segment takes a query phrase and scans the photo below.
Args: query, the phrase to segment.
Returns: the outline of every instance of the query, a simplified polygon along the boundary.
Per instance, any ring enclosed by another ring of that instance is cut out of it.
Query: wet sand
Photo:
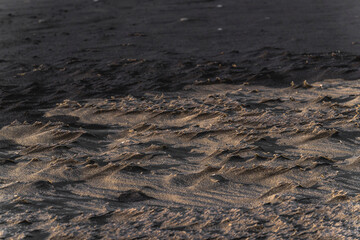
[[[25,239],[241,239],[356,239],[360,233],[360,153],[357,147],[360,141],[359,120],[360,89],[359,72],[360,58],[359,4],[355,1],[299,1],[293,4],[286,1],[151,1],[52,1],[3,1],[0,5],[0,178],[0,238]]]

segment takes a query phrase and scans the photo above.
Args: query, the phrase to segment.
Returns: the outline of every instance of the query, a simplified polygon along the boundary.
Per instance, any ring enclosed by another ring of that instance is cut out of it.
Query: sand
[[[3,1],[0,5],[0,53],[0,90],[0,238],[9,239],[356,239],[360,234],[360,149],[360,102],[359,49],[356,43],[360,35],[355,29],[359,20],[355,14],[359,7],[356,1],[301,1],[291,4],[286,1],[253,3],[249,1],[110,1],[40,1]]]

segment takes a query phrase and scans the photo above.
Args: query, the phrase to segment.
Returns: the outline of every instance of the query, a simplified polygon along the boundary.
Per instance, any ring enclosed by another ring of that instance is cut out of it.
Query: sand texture
[[[336,239],[360,239],[360,85],[360,49],[358,45],[360,18],[356,15],[360,8],[358,1],[293,1],[276,0],[271,2],[235,1],[162,1],[69,0],[59,1],[41,0],[15,1],[3,0],[0,4],[0,239]]]
[[[55,238],[66,235],[81,238],[104,237],[114,238],[145,237],[161,238],[218,237],[222,238],[240,237],[307,238],[340,236],[356,239],[360,224],[359,209],[360,153],[357,147],[360,140],[359,119],[360,81],[327,80],[319,83],[297,85],[275,89],[265,87],[242,85],[228,85],[192,86],[183,92],[159,95],[148,94],[140,98],[130,96],[110,99],[94,99],[82,102],[66,100],[52,109],[44,110],[44,115],[51,120],[47,122],[23,123],[15,122],[0,129],[2,153],[1,168],[1,223],[7,226],[5,234],[18,232],[20,227],[26,236],[46,236]]]

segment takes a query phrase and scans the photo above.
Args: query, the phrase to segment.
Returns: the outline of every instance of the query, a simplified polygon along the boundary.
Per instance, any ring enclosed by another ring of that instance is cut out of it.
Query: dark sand
[[[1,0],[0,6],[0,239],[128,239],[135,238],[172,239],[201,238],[224,239],[357,239],[360,234],[360,152],[357,148],[360,142],[359,120],[360,116],[360,3],[354,0],[302,1],[237,1],[233,0],[165,1],[65,0],[61,1],[41,0]]]
[[[331,78],[355,79],[359,77],[360,32],[358,28],[360,21],[360,7],[357,1],[316,1],[304,0],[293,3],[286,1],[189,1],[111,1],[71,0],[57,1],[43,0],[33,1],[3,0],[0,4],[0,67],[1,91],[1,125],[15,120],[38,120],[41,116],[37,109],[50,107],[64,99],[79,99],[131,94],[140,95],[147,91],[155,90],[166,91],[178,91],[185,85],[200,81],[216,82],[218,76],[222,81],[240,83],[249,81],[255,84],[260,83],[278,87],[292,81],[301,82],[305,79],[309,81]],[[239,69],[231,69],[231,64],[237,64]],[[185,17],[189,21],[180,21]],[[26,110],[26,116],[22,113]]]

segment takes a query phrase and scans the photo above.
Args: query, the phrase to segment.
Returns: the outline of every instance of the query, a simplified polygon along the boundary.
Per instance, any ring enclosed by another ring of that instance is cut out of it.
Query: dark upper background
[[[276,87],[288,85],[290,81],[300,82],[306,79],[310,82],[327,78],[339,78],[354,79],[359,78],[360,55],[360,3],[356,0],[273,0],[269,1],[257,0],[102,0],[95,2],[91,0],[1,0],[0,5],[0,119],[1,125],[16,119],[31,121],[42,117],[38,109],[50,107],[66,98],[81,100],[86,98],[115,96],[128,94],[141,95],[147,91],[177,91],[187,84],[235,83],[248,82],[255,84],[265,84]]]

